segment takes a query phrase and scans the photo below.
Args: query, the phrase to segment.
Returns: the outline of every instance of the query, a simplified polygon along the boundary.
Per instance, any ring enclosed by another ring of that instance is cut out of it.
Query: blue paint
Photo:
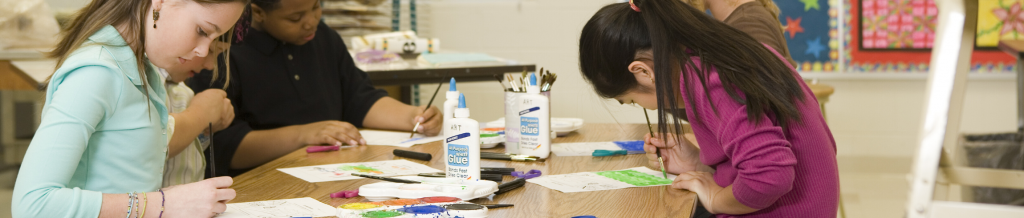
[[[427,205],[425,206],[419,206],[409,207],[398,209],[398,210],[406,213],[415,214],[432,214],[441,213],[447,211],[445,208],[439,206],[433,205]]]
[[[637,140],[635,141],[616,141],[612,142],[614,143],[621,148],[625,150],[629,151],[630,154],[641,153],[645,153],[643,149],[644,141],[642,140]]]
[[[571,218],[597,218],[596,216],[590,215],[584,215],[582,216],[575,216]]]

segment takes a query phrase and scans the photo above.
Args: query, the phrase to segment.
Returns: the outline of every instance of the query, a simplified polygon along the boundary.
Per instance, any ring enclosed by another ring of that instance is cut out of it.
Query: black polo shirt
[[[226,91],[235,109],[235,119],[230,127],[215,134],[213,140],[218,176],[226,175],[235,176],[248,170],[230,170],[230,163],[242,139],[252,130],[263,130],[330,120],[338,120],[348,122],[357,127],[361,127],[365,116],[376,101],[388,94],[384,91],[374,88],[366,73],[356,67],[353,60],[339,34],[320,21],[315,38],[302,46],[286,44],[265,32],[250,28],[242,42],[232,45],[230,55],[231,80]],[[197,94],[211,86],[212,73],[204,72],[195,76],[188,84]],[[212,88],[223,88],[222,76],[212,84]],[[220,68],[224,72],[223,60]]]

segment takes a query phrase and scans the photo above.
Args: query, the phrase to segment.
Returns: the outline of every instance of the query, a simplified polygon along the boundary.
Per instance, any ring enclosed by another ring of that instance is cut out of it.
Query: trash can
[[[1022,148],[1022,138],[1020,133],[997,133],[993,134],[962,134],[961,142],[966,153],[967,160],[969,167],[999,169],[1024,170],[1024,148]],[[971,187],[974,202],[981,203],[1018,205],[1024,205],[1024,190],[1016,189],[981,187]]]

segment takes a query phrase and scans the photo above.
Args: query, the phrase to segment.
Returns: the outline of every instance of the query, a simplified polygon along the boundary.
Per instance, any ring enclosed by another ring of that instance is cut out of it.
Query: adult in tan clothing
[[[788,60],[795,67],[796,63],[792,58],[783,35],[783,29],[778,17],[780,10],[772,0],[682,0],[699,10],[710,10],[712,16],[728,25],[746,33],[758,41],[772,47]]]

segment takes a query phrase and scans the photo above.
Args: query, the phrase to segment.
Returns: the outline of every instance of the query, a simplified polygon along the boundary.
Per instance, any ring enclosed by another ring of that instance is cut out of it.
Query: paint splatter
[[[412,214],[432,214],[441,213],[446,211],[446,209],[442,207],[434,205],[427,205],[425,206],[420,206],[408,207],[399,209],[399,212],[400,211]]]
[[[343,209],[355,210],[359,210],[370,209],[374,208],[381,207],[381,205],[377,203],[370,203],[361,202],[357,203],[354,203],[346,204],[339,207]]]
[[[372,211],[360,214],[362,216],[368,218],[383,218],[394,217],[404,215],[404,213],[402,212],[390,210],[383,210],[381,211]]]
[[[366,173],[383,174],[383,172],[377,169],[363,165],[360,165],[356,166],[345,166],[339,167],[340,170],[347,171],[357,171],[360,173]]]

